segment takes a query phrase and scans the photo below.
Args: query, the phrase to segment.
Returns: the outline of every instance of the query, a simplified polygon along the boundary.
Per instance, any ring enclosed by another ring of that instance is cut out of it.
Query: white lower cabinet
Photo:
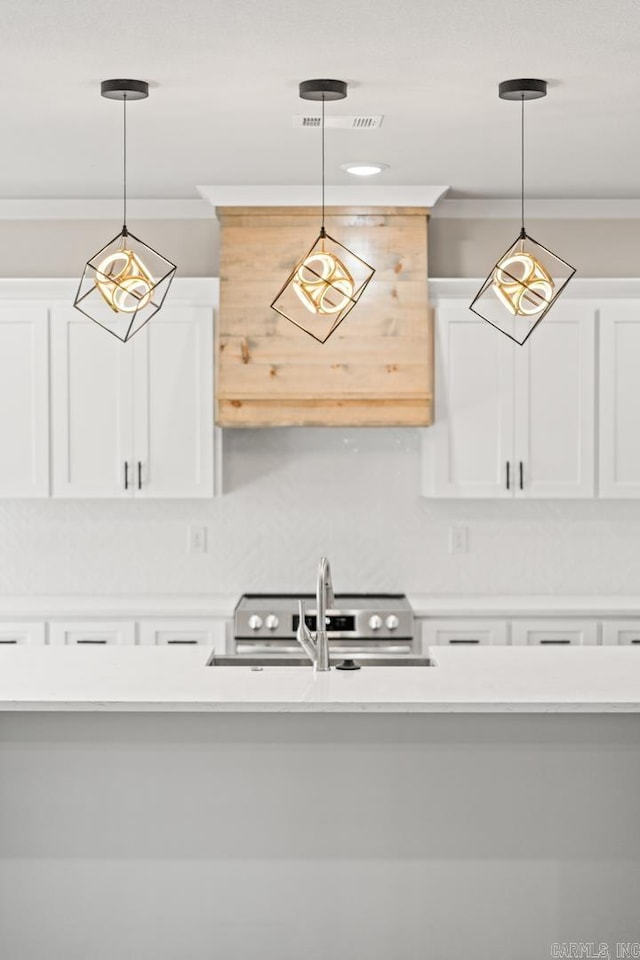
[[[605,645],[636,645],[640,647],[640,619],[632,620],[626,620],[604,621],[602,624],[602,643]]]
[[[474,621],[465,619],[453,620],[426,620],[422,627],[422,641],[423,649],[435,645],[444,645],[465,647],[487,645],[504,645],[509,642],[508,621],[504,620],[482,620]]]
[[[222,618],[147,618],[139,620],[104,619],[82,620],[76,619],[45,621],[12,621],[0,622],[0,645],[46,644],[55,645],[109,645],[186,646],[199,645],[220,652],[225,651],[227,619]]]
[[[225,621],[221,620],[192,619],[178,620],[159,619],[157,620],[144,620],[139,623],[139,633],[140,643],[144,645],[166,645],[171,646],[200,645],[212,648],[219,652],[223,652],[225,645]]]
[[[52,622],[49,629],[50,643],[54,645],[133,645],[136,641],[136,626],[135,621],[110,621],[96,620],[94,621],[69,621],[65,622],[57,621]]]
[[[470,617],[423,618],[420,623],[422,651],[435,646],[447,646],[465,649],[472,647],[513,645],[517,646],[624,645],[640,645],[640,619],[614,619],[551,617],[503,619],[502,618]],[[223,653],[226,649],[228,619],[221,617],[159,617],[136,620],[113,619],[33,621],[0,621],[0,645],[93,645],[200,646]]]
[[[43,645],[46,641],[46,624],[43,622],[4,622],[0,624],[0,646],[5,645]]]
[[[430,646],[446,645],[467,648],[473,646],[502,645],[535,645],[550,646],[595,645],[600,642],[600,622],[596,619],[576,619],[543,617],[532,619],[490,619],[470,618],[457,618],[425,619],[422,624],[421,633],[423,651]],[[640,621],[614,621],[603,624],[603,643],[640,643]]]
[[[541,618],[529,620],[513,620],[512,625],[512,644],[517,645],[546,645],[550,646],[587,645],[594,645],[598,643],[598,620],[574,620]]]

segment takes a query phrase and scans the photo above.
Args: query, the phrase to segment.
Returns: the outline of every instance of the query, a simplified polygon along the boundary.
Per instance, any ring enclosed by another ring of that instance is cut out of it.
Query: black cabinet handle
[[[506,489],[510,491],[510,463],[508,460],[506,463]]]
[[[17,644],[17,639],[0,639],[0,644],[8,644],[10,645]]]
[[[168,640],[167,643],[169,645],[196,645],[199,641],[192,639],[175,639],[173,640]]]
[[[540,642],[541,645],[571,645],[571,639],[565,639],[559,638],[557,639],[541,639]]]
[[[138,490],[142,490],[142,465],[141,461],[137,461],[138,479]]]
[[[458,639],[453,638],[448,641],[450,645],[476,645],[480,644],[480,640],[476,638]]]
[[[128,461],[124,461],[124,489],[128,491],[129,485],[129,466]]]
[[[107,639],[89,638],[85,638],[83,639],[79,639],[75,642],[78,644],[90,644],[103,645],[107,643]]]
[[[633,645],[640,645],[640,639],[631,639],[630,643]],[[16,642],[14,641],[3,641],[6,642]]]
[[[519,461],[519,485],[521,492],[524,488],[524,482],[523,465],[523,461]]]

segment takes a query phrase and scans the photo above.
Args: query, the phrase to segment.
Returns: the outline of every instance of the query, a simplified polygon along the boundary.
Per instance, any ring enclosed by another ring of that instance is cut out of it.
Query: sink
[[[253,668],[274,667],[313,667],[307,656],[267,654],[254,656],[250,654],[213,654],[206,665],[213,666],[240,666]],[[340,664],[356,663],[362,667],[422,667],[433,666],[433,663],[428,656],[418,655],[377,655],[364,653],[348,659],[338,654],[331,657],[331,666],[338,668]]]

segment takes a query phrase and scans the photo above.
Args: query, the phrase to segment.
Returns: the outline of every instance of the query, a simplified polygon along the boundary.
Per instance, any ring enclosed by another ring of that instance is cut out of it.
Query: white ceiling
[[[99,80],[119,76],[147,79],[153,84],[150,100],[130,105],[130,192],[140,198],[196,198],[198,184],[310,184],[318,172],[318,132],[292,128],[292,114],[315,108],[297,99],[297,81],[320,75],[349,80],[350,98],[328,108],[337,112],[385,114],[384,126],[378,131],[329,131],[327,137],[327,183],[354,182],[338,165],[346,160],[380,160],[390,165],[377,184],[450,184],[452,197],[512,197],[519,189],[519,105],[498,100],[497,81],[518,76],[542,77],[550,82],[549,97],[528,106],[528,183],[532,198],[640,198],[640,5],[637,0],[530,0],[394,0],[138,0],[111,5],[91,0],[17,0],[2,3],[1,66],[4,90],[1,107],[3,147],[0,165],[0,198],[111,198],[120,192],[121,105],[99,97]]]

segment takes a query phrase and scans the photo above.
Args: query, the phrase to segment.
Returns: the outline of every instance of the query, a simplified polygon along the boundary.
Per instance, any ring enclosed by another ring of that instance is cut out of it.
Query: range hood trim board
[[[318,207],[228,207],[219,211],[221,227],[220,312],[216,332],[216,422],[223,427],[312,426],[429,426],[433,415],[433,320],[428,306],[427,241],[428,207],[368,207],[329,207],[326,214],[328,231],[336,229],[355,251],[376,262],[378,269],[359,305],[357,322],[345,326],[324,344],[318,344],[269,308],[283,271],[294,264],[301,241],[317,229]]]

